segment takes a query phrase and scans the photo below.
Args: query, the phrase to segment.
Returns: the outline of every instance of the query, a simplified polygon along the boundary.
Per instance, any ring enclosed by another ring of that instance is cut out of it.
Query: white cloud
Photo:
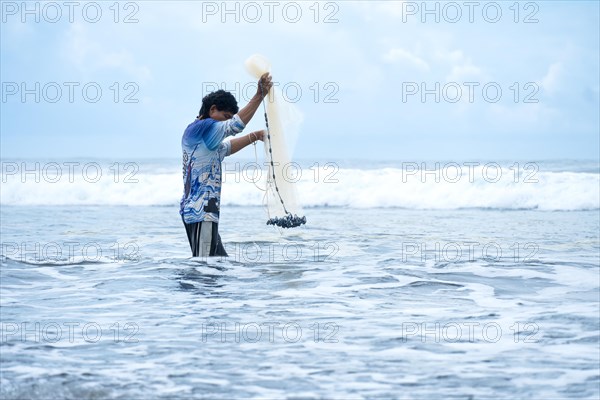
[[[548,71],[541,81],[541,85],[543,89],[547,92],[552,94],[552,93],[556,92],[560,76],[561,76],[563,68],[561,63],[557,62],[549,66]]]
[[[408,51],[401,48],[393,48],[383,55],[383,60],[391,63],[402,62],[408,63],[420,69],[426,70],[430,70],[429,64],[421,58],[415,55]]]
[[[480,79],[485,75],[483,71],[479,66],[475,65],[470,57],[465,56],[462,50],[454,50],[450,51],[437,51],[435,54],[436,59],[442,62],[449,64],[450,72],[446,77],[446,82],[457,82],[461,83],[469,80]]]
[[[435,52],[435,57],[440,60],[455,63],[461,62],[465,57],[463,52],[460,50],[454,50],[450,51],[444,50],[439,50]]]
[[[453,66],[450,74],[447,78],[447,81],[452,82],[461,82],[481,76],[482,72],[480,68],[472,64],[470,60],[465,63],[458,65]]]
[[[147,66],[138,64],[135,60],[134,56],[130,51],[123,49],[117,50],[115,44],[111,42],[110,37],[104,40],[108,43],[104,43],[99,39],[93,39],[84,25],[80,23],[73,23],[66,33],[66,38],[62,46],[63,57],[69,62],[84,73],[88,73],[96,71],[109,69],[114,70],[120,70],[131,76],[137,81],[145,81],[151,79],[151,71]]]
[[[85,34],[83,26],[78,23],[74,23],[67,33],[67,38],[63,46],[63,54],[65,58],[78,67],[82,67],[88,54],[94,51],[92,43],[85,38]]]

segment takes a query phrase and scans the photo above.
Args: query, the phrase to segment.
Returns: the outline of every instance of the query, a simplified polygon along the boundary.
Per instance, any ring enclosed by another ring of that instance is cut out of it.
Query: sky
[[[38,2],[1,1],[1,158],[180,158],[182,130],[196,117],[203,96],[219,87],[231,91],[243,107],[253,94],[255,80],[243,67],[249,55],[260,53],[271,61],[273,79],[284,94],[284,98],[301,112],[303,120],[293,156],[298,159],[338,160],[349,159],[387,160],[476,159],[499,160],[600,159],[599,129],[599,3],[595,1],[528,1],[468,2],[352,1],[244,2],[156,1]],[[246,129],[263,129],[264,121],[260,110]]]

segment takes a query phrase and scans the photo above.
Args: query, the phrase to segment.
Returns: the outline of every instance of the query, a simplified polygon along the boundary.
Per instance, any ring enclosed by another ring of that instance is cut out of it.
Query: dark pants
[[[228,256],[223,246],[218,230],[218,224],[213,222],[200,222],[188,224],[183,221],[191,249],[193,257],[220,256]]]

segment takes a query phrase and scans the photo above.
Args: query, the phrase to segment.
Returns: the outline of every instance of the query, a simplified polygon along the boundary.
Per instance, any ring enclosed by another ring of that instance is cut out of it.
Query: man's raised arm
[[[268,93],[272,86],[272,79],[271,75],[267,72],[261,76],[258,82],[258,86],[256,94],[252,98],[247,105],[238,112],[238,115],[244,124],[247,124],[252,118],[259,107],[264,97],[268,96]]]

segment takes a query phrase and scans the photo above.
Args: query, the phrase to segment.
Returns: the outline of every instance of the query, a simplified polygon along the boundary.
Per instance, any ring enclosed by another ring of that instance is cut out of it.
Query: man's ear
[[[209,110],[209,116],[214,112],[218,112],[217,106],[216,105],[212,105]]]

